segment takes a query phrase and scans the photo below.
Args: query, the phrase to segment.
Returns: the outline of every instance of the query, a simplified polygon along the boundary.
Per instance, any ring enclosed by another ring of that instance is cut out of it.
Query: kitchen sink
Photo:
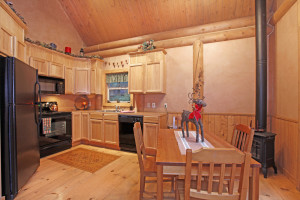
[[[101,110],[101,112],[110,112],[119,113],[121,111],[115,110]]]

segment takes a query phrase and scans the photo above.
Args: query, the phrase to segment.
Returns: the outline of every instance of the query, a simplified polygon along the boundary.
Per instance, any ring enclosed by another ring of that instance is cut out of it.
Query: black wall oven
[[[47,113],[42,113],[42,119],[40,129],[40,142],[39,140],[40,148],[40,156],[42,157],[50,155],[58,152],[63,150],[71,148],[72,144],[72,117],[71,112],[51,112]]]

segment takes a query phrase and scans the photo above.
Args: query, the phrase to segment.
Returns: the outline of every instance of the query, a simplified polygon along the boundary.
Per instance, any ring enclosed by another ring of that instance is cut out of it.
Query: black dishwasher
[[[134,135],[133,129],[134,125],[135,122],[139,122],[141,123],[141,127],[143,130],[143,116],[137,115],[119,115],[119,146],[121,150],[125,151],[136,152],[136,149]]]

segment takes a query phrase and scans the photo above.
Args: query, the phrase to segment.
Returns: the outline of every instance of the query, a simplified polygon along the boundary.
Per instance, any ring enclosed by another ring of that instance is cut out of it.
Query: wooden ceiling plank
[[[59,1],[85,43],[88,45],[103,43],[144,35],[160,32],[170,31],[176,29],[205,24],[248,16],[254,16],[254,0],[165,0],[59,0]],[[266,0],[269,2],[275,0]]]

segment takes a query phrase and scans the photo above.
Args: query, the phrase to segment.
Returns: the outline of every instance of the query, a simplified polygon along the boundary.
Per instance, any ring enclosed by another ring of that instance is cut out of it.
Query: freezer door
[[[13,57],[13,61],[15,69],[14,72],[15,72],[14,76],[15,98],[15,104],[19,105],[22,104],[29,104],[33,105],[35,100],[35,96],[34,91],[36,80],[36,69],[35,69],[24,63],[14,58]]]
[[[20,190],[28,180],[34,173],[38,167],[40,163],[40,157],[38,135],[37,125],[34,119],[35,112],[34,105],[16,105],[15,110],[16,108],[16,132],[17,154],[17,160],[18,182],[18,190]]]

